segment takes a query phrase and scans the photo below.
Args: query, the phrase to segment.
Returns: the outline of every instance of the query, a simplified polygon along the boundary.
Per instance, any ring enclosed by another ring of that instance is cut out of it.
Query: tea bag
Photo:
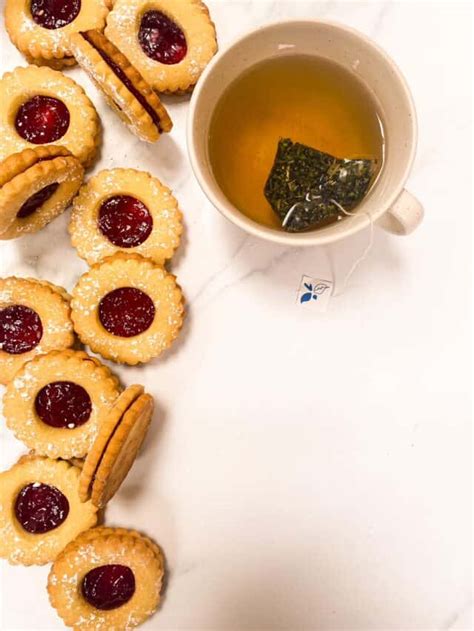
[[[264,190],[265,197],[282,221],[282,227],[289,232],[296,232],[320,227],[339,219],[359,203],[367,191],[375,171],[377,161],[372,159],[353,159],[339,158],[302,144],[294,142],[290,139],[280,139],[275,160]]]

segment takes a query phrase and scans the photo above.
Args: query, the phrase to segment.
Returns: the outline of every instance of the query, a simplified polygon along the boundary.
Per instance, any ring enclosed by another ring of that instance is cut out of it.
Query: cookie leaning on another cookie
[[[99,433],[84,463],[80,478],[79,493],[81,500],[85,501],[91,498],[93,503],[100,508],[104,507],[117,491],[133,464],[150,425],[153,409],[153,400],[151,396],[143,393],[143,386],[134,385],[126,389],[119,397],[103,422],[100,428]]]
[[[145,141],[153,143],[157,141],[162,133],[169,132],[173,126],[168,113],[153,89],[119,49],[106,38],[104,34],[97,30],[84,31],[71,36],[71,47],[78,62],[104,95],[108,103],[134,135]]]
[[[85,169],[76,158],[64,147],[48,145],[29,148],[11,155],[0,163],[0,240],[11,239],[40,230],[66,209],[82,184]]]

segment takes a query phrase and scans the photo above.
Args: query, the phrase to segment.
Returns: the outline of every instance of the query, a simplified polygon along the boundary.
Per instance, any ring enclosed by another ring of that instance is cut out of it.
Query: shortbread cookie
[[[100,32],[95,30],[74,34],[71,38],[71,47],[78,62],[89,75],[98,88],[104,95],[109,105],[134,134],[142,140],[149,142],[156,142],[162,133],[171,131],[172,123],[167,111],[152,88],[124,55]]]
[[[148,394],[143,394],[126,410],[109,439],[105,450],[101,458],[92,483],[91,499],[94,504],[100,508],[104,508],[118,490],[127,475],[135,460],[146,435],[152,418],[153,408],[153,398]]]
[[[59,68],[72,65],[74,61],[70,45],[70,37],[73,33],[94,28],[103,29],[108,9],[107,0],[6,0],[5,11],[5,25],[12,42],[27,58],[30,63],[49,64]]]
[[[171,257],[179,244],[182,231],[182,216],[176,200],[169,189],[148,173],[131,169],[114,169],[100,172],[86,183],[74,201],[69,229],[73,246],[77,249],[78,253],[90,266],[120,251],[137,253],[158,263],[162,263]]]
[[[11,564],[41,565],[52,561],[65,546],[80,533],[95,525],[97,508],[90,502],[80,502],[78,494],[78,482],[80,470],[67,462],[39,456],[28,456],[7,471],[0,473],[0,557],[6,558]]]
[[[206,5],[199,0],[116,0],[112,10],[108,16],[105,34],[126,56],[157,92],[184,92],[192,89],[204,69],[217,50],[215,27],[211,20]]]
[[[92,103],[78,84],[62,73],[47,67],[28,66],[17,68],[11,72],[5,73],[0,81],[0,161],[10,155],[38,145],[53,144],[65,147],[82,163],[87,165],[91,163],[96,153],[100,131],[98,115]]]
[[[147,361],[159,355],[169,347],[178,334],[183,322],[183,296],[174,276],[168,273],[160,266],[136,254],[124,254],[120,252],[95,265],[80,278],[73,291],[72,310],[71,315],[75,330],[82,342],[107,359],[132,365]]]
[[[124,390],[116,400],[112,408],[107,415],[104,420],[86,458],[82,470],[79,486],[79,496],[82,501],[87,501],[90,497],[94,478],[107,445],[117,426],[125,413],[130,407],[144,392],[143,386],[139,385],[131,385]]]
[[[28,233],[37,232],[65,210],[81,186],[84,174],[84,167],[66,148],[47,145],[24,150],[10,156],[0,164],[0,239],[12,239]]]
[[[0,280],[0,383],[7,384],[25,363],[39,354],[54,350],[61,350],[71,347],[75,341],[70,314],[70,303],[53,285],[31,279],[8,277]]]
[[[89,451],[104,420],[120,392],[118,380],[107,367],[94,361],[83,351],[64,350],[51,352],[37,357],[24,365],[8,385],[3,399],[4,413],[7,425],[13,431],[15,436],[38,454],[61,459],[83,458]]]
[[[156,544],[152,547],[149,539],[134,531],[108,528],[94,528],[90,532],[84,533],[66,547],[53,564],[48,579],[48,590],[50,602],[66,625],[77,631],[115,631],[134,628],[142,623],[154,613],[159,604],[164,572],[164,561],[160,550]]]
[[[139,385],[132,385],[127,388],[116,401],[104,420],[97,436],[85,460],[80,479],[79,490],[79,495],[82,501],[86,501],[92,496],[95,504],[100,507],[105,506],[104,481],[110,480],[108,487],[114,492],[107,496],[107,501],[116,491],[127,474],[137,454],[150,422],[153,404],[151,396],[143,394],[143,387]],[[128,462],[117,461],[115,467],[110,465],[115,463],[117,454],[123,443],[129,444],[122,439],[128,437],[124,433],[135,427],[133,437],[137,434],[136,428],[140,429],[138,442],[135,440],[135,450],[130,449],[130,453],[126,457]],[[145,410],[146,414],[141,413]],[[118,480],[118,484],[114,483]]]

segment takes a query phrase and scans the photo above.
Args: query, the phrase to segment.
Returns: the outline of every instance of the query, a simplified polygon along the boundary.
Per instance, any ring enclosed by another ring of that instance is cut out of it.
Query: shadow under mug
[[[343,239],[367,227],[369,214],[373,220],[391,233],[406,235],[413,231],[423,219],[423,207],[404,187],[415,156],[417,137],[416,114],[411,94],[405,80],[397,66],[381,48],[363,34],[338,23],[316,20],[283,21],[265,26],[246,34],[216,56],[207,67],[194,90],[189,109],[187,131],[188,152],[194,173],[202,189],[210,201],[225,217],[250,234],[275,242],[290,245],[322,245]],[[214,178],[208,154],[209,127],[214,109],[225,89],[243,72],[257,63],[275,57],[290,54],[305,54],[331,59],[357,75],[372,93],[378,103],[385,134],[385,152],[383,168],[371,190],[357,207],[357,213],[353,216],[319,229],[302,233],[289,233],[261,225],[242,214],[224,195]]]

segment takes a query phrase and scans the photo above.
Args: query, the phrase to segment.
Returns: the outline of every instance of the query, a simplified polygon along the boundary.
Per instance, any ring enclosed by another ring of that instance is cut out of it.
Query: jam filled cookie
[[[75,341],[70,314],[70,305],[63,292],[58,290],[54,285],[32,279],[9,277],[0,280],[0,383],[5,384],[9,382],[23,365],[37,355],[52,350],[61,350],[71,347]]]
[[[104,631],[134,628],[142,623],[154,613],[159,604],[164,572],[164,560],[160,548],[150,540],[137,532],[103,527],[93,529],[80,535],[65,548],[54,562],[48,578],[48,590],[50,602],[66,625],[77,631]]]
[[[107,20],[106,36],[121,50],[157,92],[185,92],[192,89],[204,69],[217,50],[215,27],[210,18],[208,8],[199,0],[116,0]]]
[[[5,419],[8,427],[14,432],[15,436],[38,454],[61,459],[82,458],[87,454],[107,414],[120,392],[117,378],[113,376],[108,368],[81,351],[65,350],[51,352],[37,357],[24,365],[8,385],[3,399]]]
[[[73,246],[77,249],[78,254],[91,265],[120,251],[132,251],[159,263],[171,258],[180,241],[182,230],[182,216],[176,200],[170,190],[146,172],[129,169],[114,169],[101,172],[87,182],[74,202],[69,229]]]
[[[63,460],[55,460],[39,456],[28,456],[7,471],[0,473],[0,557],[6,558],[11,564],[40,565],[53,561],[60,551],[73,539],[83,531],[94,526],[97,520],[97,509],[91,502],[83,503],[78,498],[78,484],[80,469]]]
[[[81,87],[62,73],[46,67],[29,66],[17,68],[11,72],[5,73],[0,81],[0,161],[12,154],[38,145],[57,144],[67,148],[81,163],[87,165],[91,163],[97,150],[99,130],[99,120],[95,108]]]
[[[160,266],[138,255],[118,253],[94,266],[80,278],[73,291],[72,310],[71,315],[75,329],[82,342],[107,359],[132,365],[147,361],[159,355],[169,347],[178,334],[183,322],[183,296],[174,276],[168,273]]]
[[[106,0],[6,0],[5,13],[5,25],[12,42],[27,58],[29,62],[41,64],[45,63],[57,68],[74,64],[74,60],[70,47],[70,35],[76,32],[94,28],[103,29],[108,9]]]
[[[78,160],[65,148],[50,145],[26,149],[10,156],[0,164],[0,240],[16,238],[28,233],[37,232],[65,210],[78,191],[83,181],[84,169]]]
[[[90,498],[95,505],[102,509],[118,490],[133,464],[150,425],[153,411],[153,398],[147,394],[143,394],[142,386],[132,386],[123,393],[107,416],[91,449],[84,463],[81,474],[79,488],[79,497],[84,501]]]
[[[71,47],[78,62],[91,78],[104,95],[108,103],[121,119],[139,139],[149,142],[156,142],[162,133],[171,131],[172,125],[171,119],[156,93],[129,61],[102,33],[96,30],[74,34],[71,38]]]

